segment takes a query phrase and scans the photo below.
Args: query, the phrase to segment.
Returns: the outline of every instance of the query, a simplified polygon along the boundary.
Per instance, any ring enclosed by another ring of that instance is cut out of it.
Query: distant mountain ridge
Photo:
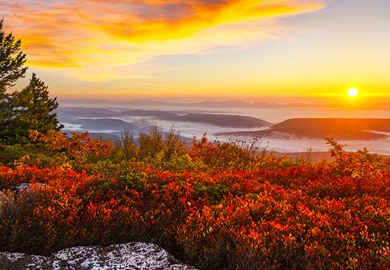
[[[187,122],[202,123],[209,124],[222,127],[237,128],[249,128],[264,127],[268,127],[272,125],[272,124],[266,121],[256,118],[247,116],[235,115],[213,114],[200,114],[190,113],[182,116],[170,117],[165,117],[164,120]]]
[[[136,133],[143,132],[148,126],[157,125],[154,123],[172,123],[172,127],[176,123],[186,123],[201,124],[205,124],[204,129],[213,126],[215,135],[233,135],[257,137],[264,137],[283,138],[287,139],[292,137],[299,138],[322,139],[330,137],[337,139],[366,140],[374,140],[390,137],[390,119],[386,118],[292,118],[273,125],[271,123],[258,118],[235,114],[211,113],[207,112],[201,113],[196,113],[183,110],[178,111],[150,110],[138,109],[130,110],[120,109],[122,110],[77,107],[65,107],[58,110],[58,115],[61,122],[70,124],[65,131],[72,131],[72,128],[79,126],[79,130],[88,130],[92,132],[105,132],[109,131],[118,134],[125,129]],[[236,131],[228,131],[219,133],[218,127],[224,128],[239,129]],[[253,131],[258,128],[262,130]]]
[[[137,128],[135,124],[120,119],[120,118],[129,117],[131,122],[131,117],[147,117],[151,119],[155,119],[176,122],[181,122],[202,123],[221,127],[238,128],[249,128],[268,127],[272,125],[271,123],[254,117],[238,115],[202,113],[190,113],[183,111],[178,112],[172,111],[142,110],[132,110],[118,111],[102,109],[78,107],[72,108],[67,107],[58,109],[58,114],[60,121],[67,122],[79,125],[84,129],[111,129],[135,129]]]
[[[259,101],[253,102],[248,102],[236,99],[228,100],[213,100],[195,101],[191,102],[187,101],[175,101],[153,100],[142,99],[126,100],[110,100],[88,99],[62,99],[60,104],[70,104],[73,106],[76,104],[89,104],[93,105],[100,104],[110,104],[116,106],[140,106],[177,107],[191,108],[198,107],[228,108],[232,107],[239,108],[258,108],[262,109],[277,108],[337,108],[345,108],[345,104],[329,103],[322,103],[322,104],[298,102],[280,103]],[[384,102],[375,102],[358,104],[360,106],[348,109],[369,110],[375,109],[378,110],[390,110],[390,103],[386,101]]]
[[[64,132],[68,134],[75,132],[83,132],[88,131],[91,137],[106,139],[112,139],[116,140],[122,136],[124,130],[129,131],[134,137],[136,141],[141,133],[148,133],[153,126],[159,126],[163,131],[168,132],[169,128],[180,134],[180,138],[188,145],[192,145],[194,135],[199,137],[199,133],[185,133],[180,127],[180,123],[187,127],[198,127],[198,131],[202,134],[206,133],[212,134],[223,129],[253,129],[270,127],[272,124],[266,121],[256,118],[247,116],[223,114],[199,113],[190,113],[186,111],[173,111],[143,110],[139,109],[129,110],[124,109],[116,110],[96,108],[76,107],[62,107],[57,112],[61,123],[65,125]],[[165,128],[158,124],[165,124]]]
[[[72,124],[76,124],[81,125],[81,128],[87,130],[132,130],[137,128],[135,125],[118,119],[111,119],[103,118],[101,119],[78,119],[72,122]]]
[[[274,125],[269,130],[253,131],[247,131],[231,133],[224,133],[224,135],[231,134],[246,136],[256,136],[260,137],[265,136],[276,136],[291,135],[300,138],[311,138],[320,139],[332,137],[336,139],[368,140],[380,139],[383,138],[390,137],[390,119],[382,118],[352,119],[354,118],[293,118]]]

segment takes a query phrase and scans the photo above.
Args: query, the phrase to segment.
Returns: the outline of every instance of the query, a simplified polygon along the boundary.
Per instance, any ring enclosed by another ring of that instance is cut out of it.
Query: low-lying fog
[[[61,107],[58,111],[59,120],[65,126],[64,131],[75,131],[82,132],[87,131],[93,133],[119,136],[125,129],[130,131],[136,137],[141,132],[147,132],[151,126],[158,126],[164,131],[173,130],[189,142],[195,137],[200,139],[205,132],[210,141],[217,140],[223,141],[230,140],[249,140],[252,136],[217,135],[223,133],[233,134],[236,132],[265,130],[275,124],[290,118],[298,118],[302,117],[311,118],[329,117],[334,118],[341,115],[340,111],[330,109],[306,108],[286,108],[282,110],[275,108],[256,109],[236,108],[214,108],[210,107],[202,108],[167,107],[159,108],[155,105],[150,106],[112,107],[93,107],[89,103],[88,107]],[[267,150],[278,152],[311,152],[326,151],[330,148],[323,139],[311,138],[300,138],[287,134],[261,136],[261,147],[267,147]],[[347,145],[346,150],[354,151],[366,147],[370,152],[390,155],[390,136],[375,140],[337,140],[341,143]],[[385,111],[367,111],[363,112],[355,111],[343,112],[342,117],[361,118],[359,117],[369,118],[373,117],[384,118],[389,113]],[[217,113],[217,117],[212,116]]]

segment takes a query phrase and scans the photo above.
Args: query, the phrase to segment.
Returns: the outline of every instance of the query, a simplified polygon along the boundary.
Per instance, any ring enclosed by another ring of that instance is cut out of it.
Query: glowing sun
[[[349,89],[347,93],[349,95],[347,96],[354,97],[358,96],[359,92],[357,88],[353,87]]]

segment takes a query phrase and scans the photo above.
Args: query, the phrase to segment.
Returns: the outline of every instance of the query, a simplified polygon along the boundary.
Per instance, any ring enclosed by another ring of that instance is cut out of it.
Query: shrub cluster
[[[210,143],[205,137],[187,149],[175,134],[165,135],[156,130],[150,134],[144,134],[141,142],[137,145],[128,134],[122,142],[112,143],[89,138],[87,134],[75,134],[69,138],[56,132],[47,136],[31,131],[32,144],[22,147],[5,147],[1,150],[0,185],[2,192],[0,206],[0,250],[47,254],[69,246],[97,244],[104,245],[134,241],[153,242],[162,246],[183,260],[203,269],[390,269],[390,159],[371,154],[364,150],[349,154],[335,141],[329,140],[334,161],[317,163],[295,162],[268,154],[257,154],[232,144]],[[31,183],[30,188],[16,195],[9,188],[19,183]],[[13,161],[6,159],[7,153],[12,153]]]

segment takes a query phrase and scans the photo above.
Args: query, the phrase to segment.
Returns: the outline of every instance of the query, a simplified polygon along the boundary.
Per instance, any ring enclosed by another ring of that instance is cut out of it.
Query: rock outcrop
[[[111,245],[106,247],[97,246],[75,247],[65,249],[58,252],[54,253],[49,257],[19,253],[0,252],[0,269],[5,270],[88,270],[96,270],[100,269],[109,270],[123,269],[130,270],[160,270],[164,269],[171,270],[196,270],[196,268],[188,265],[182,264],[165,250],[153,244],[134,242],[132,243]]]

